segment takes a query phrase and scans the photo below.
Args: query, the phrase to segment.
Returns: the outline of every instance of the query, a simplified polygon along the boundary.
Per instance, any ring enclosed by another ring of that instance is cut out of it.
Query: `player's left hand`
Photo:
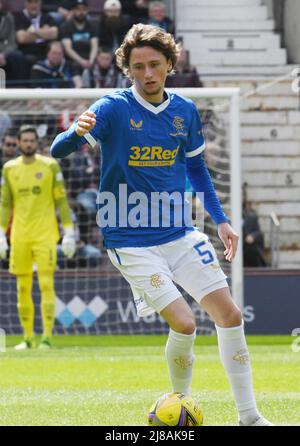
[[[76,250],[76,246],[75,233],[73,228],[65,228],[65,234],[62,240],[62,250],[65,256],[69,259],[71,259],[74,255]]]
[[[229,224],[230,223],[222,223],[218,225],[218,234],[225,247],[224,255],[226,260],[230,262],[234,259],[237,249],[239,237],[238,235]]]

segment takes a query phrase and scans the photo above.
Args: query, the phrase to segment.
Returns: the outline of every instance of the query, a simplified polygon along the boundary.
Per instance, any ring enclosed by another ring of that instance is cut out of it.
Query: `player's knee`
[[[30,288],[29,286],[25,284],[22,284],[17,287],[18,296],[21,298],[25,296],[31,295],[30,294]]]
[[[233,307],[230,312],[227,314],[225,316],[219,325],[225,327],[236,327],[241,325],[242,323],[243,318],[242,313],[238,307]]]
[[[26,278],[24,279],[23,277],[22,279],[18,278],[17,281],[17,289],[18,301],[21,302],[27,301],[31,296],[31,280]]]
[[[46,295],[53,294],[54,292],[54,285],[53,276],[51,275],[46,274],[44,275],[41,274],[39,278],[39,284],[40,290],[42,295]]]
[[[175,331],[177,331],[183,334],[190,335],[194,333],[196,328],[195,318],[189,317],[187,318],[182,319],[184,320],[179,321],[178,325],[178,329]]]
[[[50,283],[44,282],[40,284],[40,288],[41,294],[48,294],[53,292],[54,290],[53,286]]]

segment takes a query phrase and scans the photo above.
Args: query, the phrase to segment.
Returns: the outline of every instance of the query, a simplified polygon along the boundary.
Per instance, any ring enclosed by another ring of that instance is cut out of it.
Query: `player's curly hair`
[[[165,56],[167,60],[171,61],[171,67],[169,71],[170,75],[174,69],[179,53],[179,46],[175,41],[173,36],[162,29],[154,26],[139,23],[132,26],[131,28],[127,33],[120,47],[115,51],[116,59],[116,63],[119,69],[127,76],[129,76],[129,65],[130,55],[133,48],[149,46],[160,52]]]

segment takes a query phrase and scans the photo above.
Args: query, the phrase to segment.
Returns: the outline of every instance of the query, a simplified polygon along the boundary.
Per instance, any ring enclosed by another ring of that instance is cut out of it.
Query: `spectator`
[[[113,55],[110,49],[104,48],[100,48],[97,55],[96,62],[93,68],[84,71],[83,76],[83,86],[89,88],[120,88],[122,85],[123,76],[116,68],[113,62]]]
[[[154,26],[155,26],[159,27],[163,29],[167,32],[175,35],[175,28],[174,23],[166,14],[166,7],[164,3],[160,1],[153,1],[149,3],[149,16],[148,23]]]
[[[12,130],[8,130],[5,134],[3,138],[2,145],[0,149],[0,169],[2,170],[4,163],[10,160],[15,158],[18,154],[18,138],[16,134]]]
[[[114,53],[116,49],[120,46],[126,33],[130,27],[130,23],[122,13],[122,8],[121,4],[119,0],[106,0],[104,4],[104,8],[103,13],[100,20],[99,35],[99,39],[100,45],[112,49],[110,50]]]
[[[96,58],[98,50],[98,40],[96,27],[88,17],[88,5],[86,0],[75,0],[73,6],[73,18],[69,20],[62,26],[60,36],[67,56],[73,63],[73,65],[79,69],[79,73],[82,74],[83,70],[92,67]]]
[[[22,51],[25,56],[26,62],[26,79],[28,79],[30,75],[32,65],[40,59],[46,57],[47,46],[50,41],[57,39],[58,33],[58,29],[50,16],[41,12],[42,3],[41,0],[25,0],[25,9],[21,12],[16,12],[15,17],[16,37],[19,49]]]
[[[0,139],[1,141],[8,129],[9,130],[11,128],[12,124],[12,120],[9,114],[4,110],[0,110]]]
[[[81,76],[73,70],[71,64],[64,57],[64,52],[62,43],[58,41],[55,41],[50,43],[46,59],[37,62],[33,67],[31,73],[32,87],[49,88],[82,88],[82,83]]]
[[[43,4],[42,11],[48,13],[53,19],[58,27],[60,27],[64,21],[71,19],[73,14],[72,9],[72,0],[43,0]]]
[[[17,48],[15,36],[15,29],[13,15],[9,12],[7,12],[7,4],[2,0],[0,0],[0,68],[4,69],[6,74],[7,86],[20,86],[21,82],[24,78],[26,74],[24,68],[24,56]]]
[[[147,23],[149,15],[148,14],[148,10],[149,0],[121,0],[122,5],[122,9],[125,16],[131,20],[131,25],[137,23]]]
[[[175,68],[175,74],[168,77],[166,82],[166,86],[170,88],[173,87],[183,88],[184,87],[203,87],[203,85],[199,78],[199,75],[196,68],[190,64],[189,57],[189,51],[182,46],[181,46],[177,61]]]
[[[243,190],[243,204],[242,208],[243,214],[243,243],[244,265],[246,267],[263,267],[267,266],[265,260],[263,256],[264,240],[263,234],[260,228],[258,217],[255,211],[251,206],[247,198],[247,194],[244,185]]]

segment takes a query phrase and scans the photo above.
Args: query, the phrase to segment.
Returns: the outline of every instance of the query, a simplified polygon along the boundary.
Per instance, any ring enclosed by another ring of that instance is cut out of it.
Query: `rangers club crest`
[[[175,137],[178,136],[182,136],[186,137],[187,136],[187,132],[185,131],[184,124],[184,119],[178,116],[175,116],[172,123],[176,131],[174,132],[176,133],[170,133],[170,135]]]

